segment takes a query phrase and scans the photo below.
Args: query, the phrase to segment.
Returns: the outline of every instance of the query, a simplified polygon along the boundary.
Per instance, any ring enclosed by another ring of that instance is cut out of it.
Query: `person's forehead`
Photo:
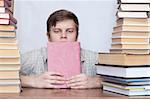
[[[57,22],[55,27],[67,27],[65,26],[69,27],[68,26],[74,27],[75,26],[75,22],[72,20],[62,20],[64,21],[59,21]]]

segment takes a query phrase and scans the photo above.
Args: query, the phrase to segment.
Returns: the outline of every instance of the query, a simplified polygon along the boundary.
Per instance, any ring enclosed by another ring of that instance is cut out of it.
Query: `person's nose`
[[[63,38],[67,38],[67,33],[64,31],[63,30],[61,37]]]

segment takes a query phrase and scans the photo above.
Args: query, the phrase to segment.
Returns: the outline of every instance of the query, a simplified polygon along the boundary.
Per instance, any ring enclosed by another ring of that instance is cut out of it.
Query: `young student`
[[[64,84],[65,80],[62,74],[54,72],[48,72],[47,59],[47,48],[45,47],[43,48],[42,48],[25,53],[26,54],[21,55],[21,72],[20,70],[21,78],[21,83],[23,87],[27,87],[44,88],[57,88],[56,84]],[[50,15],[47,21],[47,36],[49,41],[52,42],[73,42],[77,41],[78,37],[78,33],[79,27],[78,19],[75,14],[67,10],[59,10],[57,11],[56,11]],[[99,75],[96,75],[96,69],[95,64],[98,63],[98,54],[94,52],[81,49],[81,61],[82,73],[71,78],[67,80],[67,83],[70,88],[78,89],[93,88],[100,88],[101,86],[101,79]]]

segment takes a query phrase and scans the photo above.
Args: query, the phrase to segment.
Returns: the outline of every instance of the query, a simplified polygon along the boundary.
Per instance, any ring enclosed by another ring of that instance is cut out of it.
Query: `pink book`
[[[48,42],[48,71],[57,72],[63,74],[66,79],[67,79],[71,77],[77,75],[81,73],[80,58],[80,43],[78,42]],[[60,89],[61,88],[67,88],[67,85],[65,84],[63,85],[58,85]]]

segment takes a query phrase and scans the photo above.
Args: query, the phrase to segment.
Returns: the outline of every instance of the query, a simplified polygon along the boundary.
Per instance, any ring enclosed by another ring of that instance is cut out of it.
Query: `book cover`
[[[63,74],[66,79],[67,79],[73,76],[80,74],[81,70],[80,63],[80,43],[78,42],[48,42],[48,71],[57,72]],[[67,88],[67,85],[60,85],[60,88]]]

